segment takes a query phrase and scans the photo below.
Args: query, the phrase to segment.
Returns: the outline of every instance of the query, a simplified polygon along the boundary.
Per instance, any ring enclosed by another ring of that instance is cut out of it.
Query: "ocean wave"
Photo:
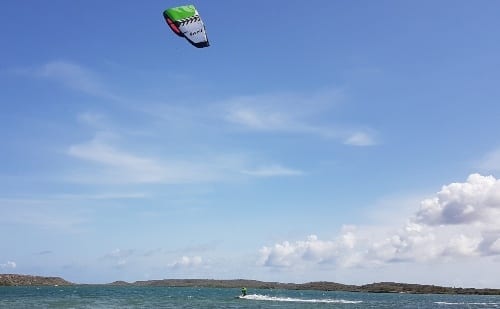
[[[306,299],[287,297],[281,297],[264,295],[254,294],[250,294],[243,297],[241,296],[238,298],[249,300],[267,301],[288,302],[293,302],[316,303],[334,303],[351,304],[355,304],[362,303],[362,301],[356,301],[340,299]]]
[[[441,305],[466,305],[470,306],[470,305],[489,306],[500,307],[500,303],[498,302],[448,302],[441,301],[437,302],[433,302],[436,304]]]

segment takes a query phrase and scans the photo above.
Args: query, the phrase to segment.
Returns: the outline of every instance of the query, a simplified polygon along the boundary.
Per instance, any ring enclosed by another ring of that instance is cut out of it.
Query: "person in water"
[[[243,297],[247,295],[247,290],[244,286],[242,289],[241,287],[241,292]]]

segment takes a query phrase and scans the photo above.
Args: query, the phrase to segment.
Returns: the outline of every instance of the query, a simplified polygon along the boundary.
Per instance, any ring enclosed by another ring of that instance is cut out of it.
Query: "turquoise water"
[[[500,308],[500,296],[452,295],[379,294],[313,291],[266,290],[258,290],[250,289],[249,294],[243,299],[234,298],[239,294],[239,289],[182,288],[160,287],[121,287],[99,286],[81,286],[59,287],[0,287],[0,308],[151,308],[441,308],[445,309],[464,308]]]

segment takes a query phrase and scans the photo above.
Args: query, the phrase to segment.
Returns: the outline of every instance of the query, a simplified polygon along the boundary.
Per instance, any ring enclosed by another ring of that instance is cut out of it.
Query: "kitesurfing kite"
[[[167,23],[174,33],[181,37],[185,37],[191,44],[198,48],[208,47],[209,43],[204,24],[199,15],[194,5],[186,5],[167,9],[162,13]]]

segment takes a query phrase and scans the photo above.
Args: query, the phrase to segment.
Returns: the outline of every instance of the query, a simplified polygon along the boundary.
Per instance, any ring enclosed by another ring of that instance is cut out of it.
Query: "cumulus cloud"
[[[306,240],[291,242],[287,241],[271,246],[265,246],[260,251],[260,265],[274,267],[293,267],[308,265],[330,264],[339,267],[365,267],[404,262],[418,262],[423,263],[433,261],[500,255],[500,181],[491,176],[471,174],[464,183],[454,183],[444,186],[435,196],[422,201],[419,209],[397,229],[365,227],[352,227],[343,230],[340,236],[332,240],[321,240],[316,236],[309,236]]]
[[[433,197],[421,201],[420,207],[408,221],[407,228],[395,233],[394,237],[403,240],[404,250],[397,244],[389,244],[394,251],[393,258],[397,259],[402,257],[411,260],[429,260],[441,258],[453,258],[494,255],[498,254],[497,245],[500,238],[500,181],[491,176],[483,176],[479,174],[471,174],[465,182],[446,185]]]
[[[8,261],[5,263],[0,264],[0,269],[6,270],[7,269],[15,269],[17,266],[16,262],[10,261]]]
[[[191,256],[193,257],[186,256],[182,256],[181,258],[168,265],[169,267],[174,268],[192,268],[201,266],[203,261],[201,257],[199,256]]]
[[[358,240],[354,232],[351,228],[344,228],[342,233],[336,240],[321,240],[315,235],[311,235],[304,241],[299,241],[291,242],[287,241],[268,247],[266,246],[260,249],[260,257],[259,264],[266,266],[277,267],[293,267],[298,266],[302,263],[309,264],[329,264],[334,263],[342,265],[350,266],[356,257],[354,253],[352,256],[346,256],[344,252],[351,252],[355,247]]]
[[[463,183],[453,183],[443,187],[441,191],[434,197],[423,201],[419,210],[416,215],[415,221],[426,225],[455,224],[470,224],[474,223],[487,224],[498,224],[496,221],[500,214],[500,181],[491,176],[482,176],[478,174],[473,174],[468,177],[467,182]]]
[[[494,242],[490,244],[488,248],[490,253],[495,255],[500,254],[500,237],[498,237]]]
[[[130,257],[134,254],[135,250],[131,249],[121,249],[117,248],[106,254],[103,258],[103,260],[110,260],[114,262],[116,267],[121,267],[126,265],[129,257]]]
[[[332,241],[322,241],[318,239],[316,235],[310,235],[306,241],[297,241],[293,243],[286,241],[280,244],[276,244],[272,247],[265,247],[261,249],[261,254],[266,258],[261,262],[265,265],[270,266],[270,265],[275,266],[287,267],[295,264],[300,260],[320,263],[326,260],[329,260],[335,256],[338,248],[336,243]]]

